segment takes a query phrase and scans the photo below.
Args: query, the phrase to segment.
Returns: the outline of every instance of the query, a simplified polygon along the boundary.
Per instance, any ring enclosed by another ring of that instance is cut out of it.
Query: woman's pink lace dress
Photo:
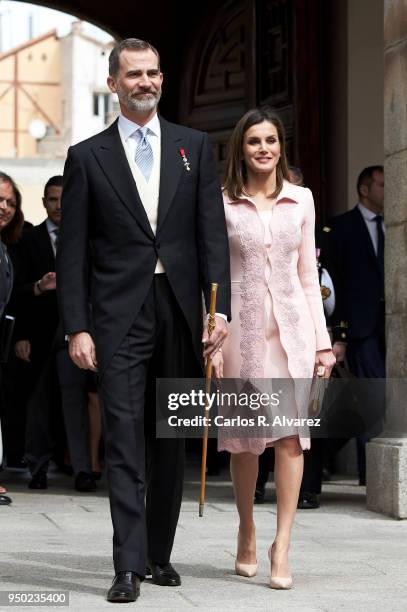
[[[232,289],[232,319],[229,329],[229,335],[223,347],[224,365],[224,378],[256,379],[293,378],[293,400],[288,411],[290,416],[307,416],[309,390],[314,368],[316,350],[329,349],[331,345],[325,321],[316,265],[314,232],[315,214],[311,190],[284,181],[284,185],[272,212],[258,212],[254,202],[247,197],[231,202],[225,194],[224,201],[230,249]],[[264,431],[264,437],[250,437],[250,433],[244,432],[237,438],[229,435],[226,428],[219,428],[218,450],[260,454],[278,438],[299,433],[297,429],[285,430],[271,428]],[[310,443],[308,435],[300,434],[301,448],[309,448]]]

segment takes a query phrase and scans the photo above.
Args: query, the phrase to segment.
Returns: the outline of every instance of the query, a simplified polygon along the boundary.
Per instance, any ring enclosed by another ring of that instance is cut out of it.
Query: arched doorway
[[[290,162],[302,167],[308,185],[314,192],[318,213],[322,205],[321,143],[322,139],[321,116],[322,97],[320,88],[322,0],[309,0],[305,3],[301,0],[213,0],[193,5],[186,3],[175,8],[163,0],[131,6],[126,0],[117,0],[114,5],[102,4],[93,0],[58,0],[52,3],[45,0],[35,3],[66,11],[97,24],[117,37],[136,36],[151,41],[160,51],[165,79],[165,90],[160,109],[166,117],[209,132],[221,170],[226,152],[226,144],[232,128],[238,118],[249,108],[258,104],[270,104],[281,113],[286,127]]]

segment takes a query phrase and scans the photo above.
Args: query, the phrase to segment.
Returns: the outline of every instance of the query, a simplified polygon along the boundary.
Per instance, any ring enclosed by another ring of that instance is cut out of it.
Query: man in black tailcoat
[[[114,533],[113,554],[116,576],[108,594],[109,602],[133,601],[139,596],[140,582],[145,576],[147,560],[155,583],[167,586],[179,585],[181,581],[170,560],[182,495],[184,448],[183,439],[156,439],[154,387],[156,377],[200,376],[202,369],[202,340],[205,345],[205,355],[217,351],[227,335],[227,319],[230,315],[230,281],[228,244],[222,199],[210,143],[206,134],[168,122],[156,113],[163,79],[158,52],[148,42],[128,38],[115,46],[109,58],[108,87],[119,96],[121,116],[105,131],[71,148],[65,165],[61,228],[57,264],[58,290],[65,330],[69,336],[70,356],[79,367],[98,371],[106,452],[110,502]],[[210,282],[219,283],[216,326],[210,340],[202,332],[202,290],[208,310]],[[145,505],[145,446],[147,450],[146,499]],[[89,318],[88,302],[92,308],[92,323]]]

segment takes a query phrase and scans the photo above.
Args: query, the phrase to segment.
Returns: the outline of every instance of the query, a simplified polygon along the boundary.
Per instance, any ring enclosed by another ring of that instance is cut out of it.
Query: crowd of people
[[[101,474],[100,459],[101,421],[95,375],[81,370],[74,365],[68,354],[68,345],[60,321],[56,289],[55,259],[58,246],[58,235],[61,217],[62,176],[53,176],[46,182],[42,201],[47,216],[44,222],[34,227],[24,221],[21,194],[13,178],[0,172],[2,247],[10,269],[5,279],[13,279],[13,291],[6,290],[3,311],[15,322],[8,348],[7,360],[2,366],[4,380],[2,387],[2,414],[4,453],[4,463],[10,468],[28,468],[32,476],[27,486],[31,489],[46,489],[49,462],[52,458],[59,468],[75,476],[74,486],[79,492],[93,491]]]
[[[283,125],[278,115],[268,107],[252,109],[239,120],[231,137],[222,194],[208,136],[165,121],[157,112],[162,80],[158,51],[148,43],[132,38],[117,44],[110,55],[108,86],[119,98],[121,115],[106,131],[69,149],[64,175],[51,177],[43,188],[46,220],[35,228],[24,222],[20,191],[11,177],[0,172],[0,236],[2,329],[15,320],[10,347],[0,347],[3,358],[2,410],[3,436],[7,466],[25,464],[31,473],[30,490],[47,489],[47,472],[51,459],[63,470],[72,472],[77,491],[92,492],[101,474],[102,429],[113,529],[114,582],[108,593],[109,602],[135,601],[146,574],[163,587],[182,584],[170,560],[182,497],[184,440],[155,437],[155,378],[201,377],[205,359],[211,358],[216,378],[312,380],[317,374],[328,379],[336,363],[347,360],[350,370],[358,377],[384,378],[384,276],[383,167],[365,167],[358,179],[356,208],[333,219],[315,238],[315,210],[311,191],[304,186],[300,169],[288,166]],[[324,440],[314,440],[293,426],[287,431],[272,430],[266,437],[219,438],[217,450],[230,452],[233,487],[240,521],[235,568],[237,575],[255,576],[257,564],[253,502],[264,501],[264,488],[270,466],[269,449],[274,448],[277,501],[277,531],[269,551],[271,588],[288,589],[293,585],[287,557],[296,508],[318,507],[324,463]],[[202,293],[208,313],[210,282],[218,282],[217,307],[212,335],[202,312]],[[365,482],[364,435],[358,438],[359,483]],[[3,487],[0,503],[12,502]]]

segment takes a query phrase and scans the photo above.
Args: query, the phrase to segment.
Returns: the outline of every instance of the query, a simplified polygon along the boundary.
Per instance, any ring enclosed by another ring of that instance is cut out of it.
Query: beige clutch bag
[[[311,418],[317,417],[320,415],[322,407],[324,395],[328,385],[329,379],[322,376],[315,376],[313,379],[310,392],[310,397],[308,411],[308,416]]]

